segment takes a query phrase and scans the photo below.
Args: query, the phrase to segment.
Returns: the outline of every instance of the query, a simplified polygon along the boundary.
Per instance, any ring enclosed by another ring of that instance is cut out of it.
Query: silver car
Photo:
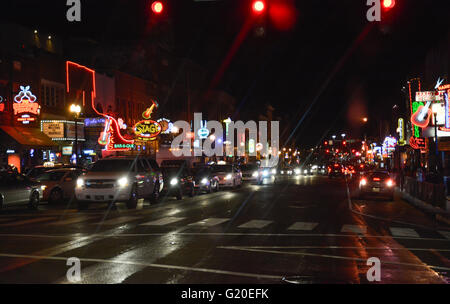
[[[0,209],[7,206],[16,205],[27,204],[29,209],[37,209],[42,198],[42,194],[45,186],[41,185],[37,182],[31,180],[25,176],[16,172],[9,172],[5,171],[0,173]]]

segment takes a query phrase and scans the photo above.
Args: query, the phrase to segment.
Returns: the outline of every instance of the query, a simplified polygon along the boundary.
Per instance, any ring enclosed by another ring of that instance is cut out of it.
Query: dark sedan
[[[214,173],[211,167],[199,167],[201,168],[197,168],[193,169],[194,185],[196,193],[204,192],[211,193],[212,191],[217,192],[219,189],[219,179],[218,175]]]
[[[362,199],[369,195],[385,196],[392,200],[394,199],[394,188],[395,184],[393,180],[390,176],[388,172],[374,171],[376,172],[369,172],[363,175],[360,181],[359,185],[360,195]]]
[[[163,176],[164,184],[163,192],[169,195],[174,195],[178,200],[182,200],[183,194],[187,194],[192,197],[195,195],[195,182],[193,178],[192,174],[188,168],[182,166],[180,167],[161,167],[162,172]]]
[[[0,208],[12,205],[16,205],[27,204],[30,209],[37,209],[40,202],[42,198],[42,194],[45,187],[41,185],[37,182],[33,181],[25,176],[16,172],[9,172],[5,171],[0,173]]]

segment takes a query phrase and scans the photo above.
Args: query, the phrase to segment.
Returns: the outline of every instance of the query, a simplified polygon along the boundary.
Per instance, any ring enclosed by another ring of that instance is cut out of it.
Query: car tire
[[[29,209],[34,210],[38,209],[39,203],[40,203],[40,199],[39,192],[37,191],[33,191],[31,195],[29,200],[28,207]]]
[[[176,197],[177,200],[182,200],[183,196],[182,191],[183,190],[179,189],[177,194]]]
[[[138,198],[137,189],[136,185],[133,185],[131,190],[130,192],[130,196],[126,203],[127,208],[130,209],[136,209],[138,202]]]
[[[63,199],[63,193],[61,189],[57,188],[56,188],[52,190],[49,196],[48,203],[52,205],[58,204],[62,203]]]

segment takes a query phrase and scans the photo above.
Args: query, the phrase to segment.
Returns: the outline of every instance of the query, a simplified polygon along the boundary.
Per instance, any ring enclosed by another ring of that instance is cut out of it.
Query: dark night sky
[[[225,89],[235,96],[242,112],[250,115],[253,110],[267,102],[271,103],[282,118],[281,129],[288,127],[288,134],[298,122],[312,102],[316,102],[304,119],[293,137],[299,144],[314,145],[331,128],[330,132],[352,132],[358,130],[358,125],[352,125],[350,117],[368,116],[374,127],[379,118],[388,119],[393,105],[403,102],[401,88],[408,77],[421,76],[426,52],[443,37],[447,35],[450,27],[448,0],[423,1],[417,0],[397,0],[395,8],[387,15],[383,15],[383,23],[369,23],[366,19],[366,0],[301,0],[294,3],[298,13],[295,27],[288,31],[281,31],[273,27],[273,22],[266,21],[266,34],[259,38],[252,29],[241,45],[218,86]],[[65,36],[90,36],[101,41],[123,37],[130,39],[139,39],[147,21],[148,14],[143,13],[152,1],[132,0],[82,0],[82,23],[70,24],[65,19],[65,1],[32,1],[16,0],[1,4],[5,6],[1,11],[2,21],[20,23],[34,28],[41,26]],[[215,2],[195,2],[191,0],[172,0],[167,3],[165,12],[171,16],[175,32],[176,52],[181,56],[187,56],[202,65],[214,74],[225,57],[234,39],[249,17],[250,0],[226,0]],[[353,110],[360,108],[359,113],[348,114],[349,108]]]

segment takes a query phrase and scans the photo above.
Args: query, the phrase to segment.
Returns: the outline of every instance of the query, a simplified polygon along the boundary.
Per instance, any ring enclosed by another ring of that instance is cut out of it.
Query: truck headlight
[[[172,178],[170,181],[170,185],[174,186],[174,185],[178,184],[178,180],[176,178]]]
[[[120,187],[124,187],[128,185],[128,179],[127,177],[123,177],[119,179],[118,178],[117,182]]]
[[[84,180],[82,178],[78,178],[77,181],[77,187],[82,187],[84,184]]]
[[[207,178],[203,178],[201,181],[201,183],[205,185],[206,183],[207,185]]]

